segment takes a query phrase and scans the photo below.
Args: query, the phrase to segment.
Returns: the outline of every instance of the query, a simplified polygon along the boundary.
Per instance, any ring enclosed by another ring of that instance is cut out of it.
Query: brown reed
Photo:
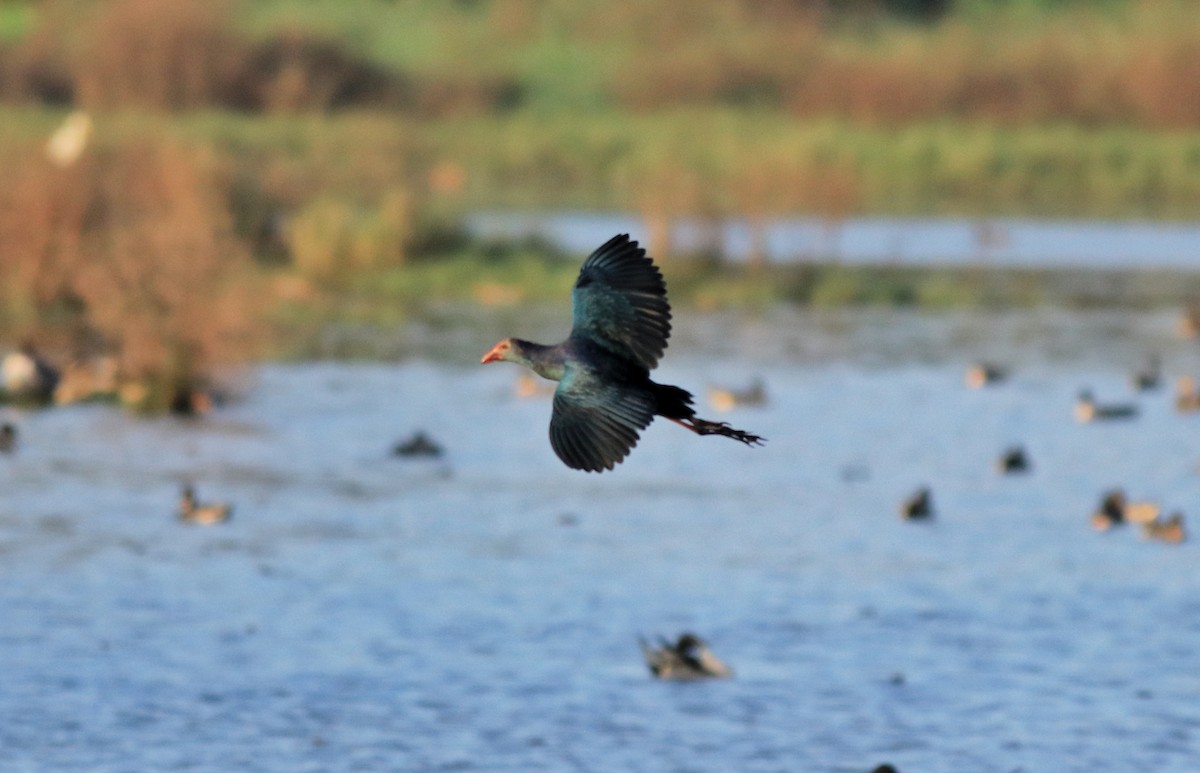
[[[3,322],[8,334],[60,340],[63,353],[97,340],[116,360],[121,381],[136,386],[142,408],[164,408],[180,394],[202,388],[223,365],[235,363],[254,352],[262,305],[252,302],[255,281],[247,248],[233,232],[229,204],[230,175],[226,166],[210,151],[159,140],[133,139],[91,150],[78,163],[62,169],[32,149],[6,154],[1,163],[13,185],[0,188],[0,239],[11,248],[0,251],[0,283],[5,289],[8,312]]]

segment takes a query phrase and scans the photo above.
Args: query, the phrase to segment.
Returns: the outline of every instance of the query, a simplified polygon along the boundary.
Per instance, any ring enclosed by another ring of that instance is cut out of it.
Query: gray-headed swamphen
[[[609,470],[622,461],[636,444],[640,433],[658,414],[700,435],[722,435],[750,445],[761,444],[763,438],[722,423],[699,418],[691,406],[694,397],[682,388],[653,382],[649,375],[664,353],[671,330],[671,315],[662,274],[638,243],[622,233],[607,241],[585,260],[573,290],[573,327],[566,340],[551,346],[510,337],[498,342],[480,362],[510,361],[526,366],[543,377],[560,382],[554,394],[549,434],[554,451],[568,467],[593,472]]]

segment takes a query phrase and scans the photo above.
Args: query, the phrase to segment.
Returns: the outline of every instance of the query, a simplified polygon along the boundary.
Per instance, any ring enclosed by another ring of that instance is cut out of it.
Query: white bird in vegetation
[[[53,132],[46,145],[46,154],[48,159],[61,168],[65,168],[72,165],[81,157],[89,142],[93,129],[93,121],[88,113],[78,110],[69,114],[60,127]]]

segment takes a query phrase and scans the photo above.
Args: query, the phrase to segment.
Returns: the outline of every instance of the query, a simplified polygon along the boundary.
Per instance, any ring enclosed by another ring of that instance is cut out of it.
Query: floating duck
[[[1092,527],[1099,531],[1106,531],[1125,523],[1125,495],[1123,489],[1112,489],[1104,495],[1098,508],[1091,518]]]
[[[762,406],[766,404],[767,398],[764,380],[756,378],[751,384],[741,390],[718,387],[709,387],[708,392],[709,402],[713,409],[723,413],[729,411],[736,407]]]
[[[1092,517],[1093,528],[1102,532],[1125,523],[1145,524],[1156,521],[1162,509],[1157,503],[1149,501],[1129,502],[1123,489],[1117,488],[1106,492],[1097,510]]]
[[[906,520],[919,520],[932,518],[933,513],[930,488],[922,487],[902,503],[900,509],[900,516]]]
[[[1170,517],[1164,520],[1155,519],[1142,525],[1142,537],[1149,539],[1153,539],[1179,545],[1186,540],[1186,536],[1183,523],[1184,519],[1183,514],[1175,511]]]
[[[1015,446],[1005,451],[997,461],[997,469],[1002,474],[1011,474],[1025,472],[1029,470],[1030,464],[1029,460],[1023,448],[1019,446]]]
[[[423,431],[417,431],[412,437],[407,440],[393,446],[392,455],[411,458],[418,457],[425,457],[436,458],[442,456],[444,452],[443,448],[426,435]]]
[[[710,678],[726,678],[732,676],[732,670],[715,656],[704,641],[694,634],[684,632],[674,644],[659,636],[660,645],[657,649],[648,644],[644,639],[639,638],[639,644],[646,663],[654,677],[666,680],[694,680]]]
[[[16,449],[17,433],[15,426],[11,423],[7,422],[0,425],[0,453],[11,453]]]
[[[211,412],[218,402],[212,391],[204,388],[193,386],[179,386],[173,390],[168,403],[168,411],[173,415],[186,418],[193,418],[202,416]]]
[[[179,507],[179,520],[200,525],[213,525],[227,521],[231,516],[232,507],[226,503],[198,504],[193,486],[187,485],[182,488]]]
[[[6,396],[11,400],[44,403],[50,401],[59,380],[58,370],[39,354],[32,342],[25,341],[14,351],[7,354],[0,363],[0,371]]]
[[[1008,376],[1007,370],[995,364],[983,362],[974,364],[968,367],[964,379],[966,385],[971,388],[976,389],[1003,382]]]
[[[1100,405],[1096,403],[1090,390],[1084,390],[1079,393],[1074,410],[1075,419],[1081,423],[1088,423],[1101,420],[1130,419],[1136,417],[1139,409],[1133,404],[1120,404]]]
[[[1200,411],[1200,392],[1197,388],[1196,379],[1189,375],[1178,377],[1175,384],[1175,404],[1177,411],[1185,413]]]
[[[570,468],[592,472],[610,470],[627,456],[656,415],[661,416],[700,436],[719,435],[753,446],[763,443],[760,436],[697,416],[691,394],[680,387],[655,383],[650,376],[666,349],[671,329],[671,315],[664,278],[642,247],[623,233],[602,244],[584,262],[572,292],[573,324],[568,337],[558,344],[546,345],[505,337],[482,357],[481,364],[504,361],[517,363],[558,384],[555,392],[549,430],[551,446],[560,460]]]

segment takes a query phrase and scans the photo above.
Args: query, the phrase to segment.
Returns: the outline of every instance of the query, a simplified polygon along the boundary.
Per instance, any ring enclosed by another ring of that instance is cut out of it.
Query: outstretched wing
[[[561,460],[571,468],[594,472],[609,470],[625,458],[638,441],[639,434],[653,419],[655,406],[653,396],[644,392],[588,376],[586,372],[576,371],[564,377],[555,393],[549,433],[552,447]]]
[[[614,237],[593,252],[584,263],[573,290],[573,325],[571,337],[587,339],[648,369],[654,369],[665,350],[671,329],[671,315],[663,276],[641,248],[624,233]]]

